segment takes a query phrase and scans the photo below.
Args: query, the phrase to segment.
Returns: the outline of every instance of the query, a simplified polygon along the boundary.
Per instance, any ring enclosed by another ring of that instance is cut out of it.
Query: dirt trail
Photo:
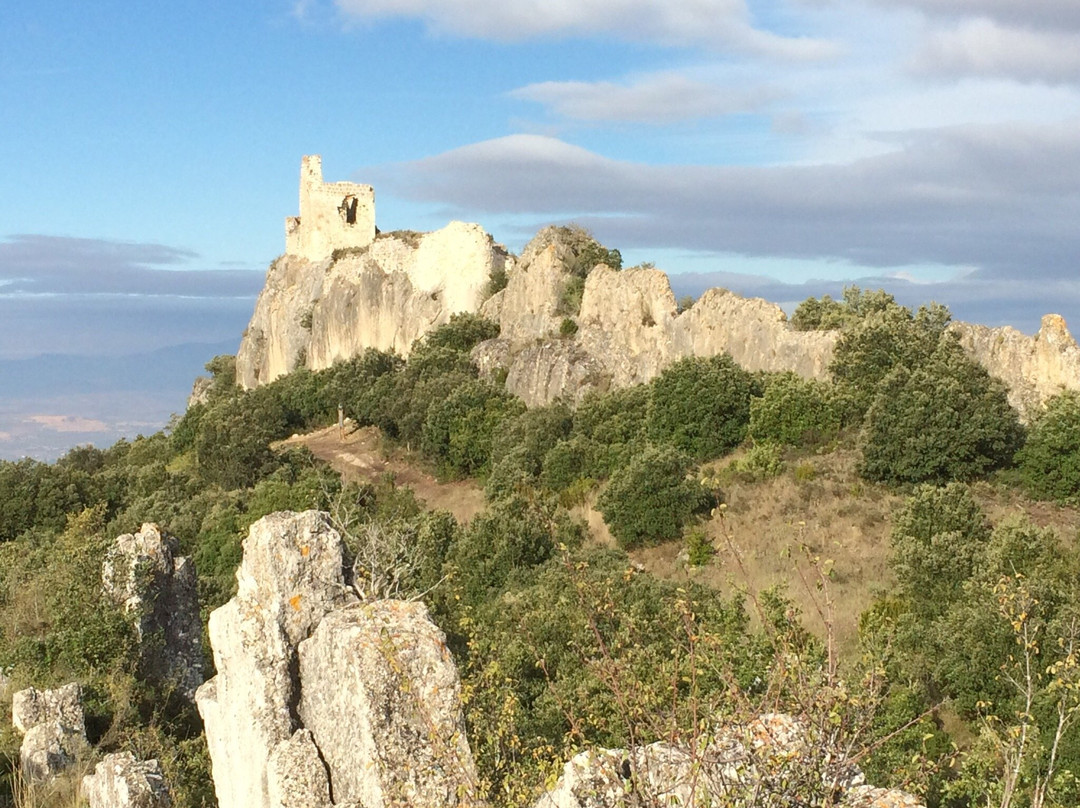
[[[409,487],[429,508],[449,511],[463,524],[485,508],[484,491],[474,480],[467,480],[442,483],[407,460],[401,450],[386,451],[378,430],[373,427],[357,428],[347,423],[343,439],[336,425],[304,435],[297,435],[280,442],[278,446],[304,446],[342,475],[344,479],[368,482],[375,482],[388,473],[393,474],[395,485]]]

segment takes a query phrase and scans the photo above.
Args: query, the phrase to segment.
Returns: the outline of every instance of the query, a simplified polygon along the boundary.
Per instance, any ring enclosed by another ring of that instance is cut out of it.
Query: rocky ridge
[[[726,353],[748,370],[791,371],[808,378],[825,378],[839,332],[795,332],[781,308],[760,298],[747,299],[721,288],[707,290],[688,310],[680,311],[665,273],[646,266],[619,271],[598,264],[587,276],[578,312],[567,311],[563,296],[570,279],[571,250],[562,228],[544,228],[516,259],[506,254],[476,225],[454,224],[430,234],[384,234],[364,249],[354,249],[318,264],[287,254],[273,264],[237,357],[237,379],[244,388],[257,387],[301,365],[319,370],[371,347],[407,355],[413,341],[457,312],[478,313],[500,324],[501,335],[478,346],[473,357],[485,375],[505,374],[507,389],[533,407],[559,400],[578,402],[589,392],[647,382],[680,358]],[[1011,328],[990,328],[956,321],[950,327],[970,356],[1007,384],[1011,403],[1028,419],[1046,399],[1063,389],[1080,389],[1080,349],[1060,316],[1047,314],[1037,335],[1029,337]],[[484,292],[492,273],[507,272],[507,286],[485,300]]]

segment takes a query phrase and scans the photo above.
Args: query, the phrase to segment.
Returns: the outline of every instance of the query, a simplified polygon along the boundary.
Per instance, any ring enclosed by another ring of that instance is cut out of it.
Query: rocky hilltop
[[[602,265],[589,267],[580,300],[568,305],[566,291],[574,279],[571,266],[576,257],[567,228],[544,228],[517,258],[508,254],[478,225],[455,222],[436,232],[375,234],[373,190],[348,183],[323,183],[316,158],[307,157],[301,172],[301,215],[287,221],[287,253],[273,263],[237,356],[237,379],[246,389],[264,384],[296,368],[322,369],[371,347],[407,355],[414,340],[459,312],[479,313],[500,324],[500,336],[477,347],[474,358],[484,373],[505,372],[507,389],[533,407],[560,399],[578,402],[587,392],[647,382],[679,358],[727,353],[749,370],[790,371],[809,378],[825,378],[839,332],[793,330],[779,306],[760,299],[747,299],[723,289],[710,289],[685,311],[679,309],[666,274],[644,266],[621,271]],[[1060,316],[1048,314],[1034,338],[1007,327],[994,329],[958,322],[950,326],[968,353],[1008,386],[1011,403],[1026,416],[1061,388],[1080,389],[1080,349]],[[505,287],[487,297],[493,279],[505,279]],[[356,198],[367,200],[356,220]]]

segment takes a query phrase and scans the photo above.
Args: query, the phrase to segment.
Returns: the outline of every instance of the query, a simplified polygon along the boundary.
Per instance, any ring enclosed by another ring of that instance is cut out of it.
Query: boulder
[[[277,745],[290,739],[299,727],[295,708],[301,691],[297,676],[297,648],[328,611],[357,600],[345,581],[342,539],[321,513],[311,511],[300,513],[283,512],[269,515],[252,525],[244,544],[243,562],[237,572],[238,595],[210,615],[209,630],[218,674],[197,690],[196,701],[204,722],[219,808],[258,808],[269,805],[268,760]]]
[[[836,805],[851,808],[925,808],[915,796],[896,790],[866,787],[861,771],[852,764],[835,762],[828,750],[816,748],[802,722],[785,714],[767,714],[745,724],[720,726],[695,756],[688,747],[661,742],[629,750],[597,750],[581,753],[569,761],[557,783],[537,800],[533,808],[624,808],[639,805],[741,804],[755,793],[781,797],[794,786],[804,798],[806,790],[821,789],[821,795],[832,794]]]
[[[55,721],[77,733],[85,735],[85,718],[81,701],[82,693],[79,683],[70,683],[54,690],[41,690],[31,687],[15,693],[12,698],[12,714],[13,726],[21,733],[26,733],[35,726],[46,722]]]
[[[155,525],[147,522],[138,533],[118,536],[103,562],[102,577],[105,592],[124,607],[133,620],[141,652],[141,665],[144,675],[152,681],[174,684],[185,697],[191,699],[204,678],[197,582],[193,561],[179,555],[177,541]]]
[[[59,688],[41,691],[32,687],[15,693],[12,700],[13,726],[24,735],[20,748],[20,764],[25,777],[32,782],[42,782],[53,778],[68,769],[87,753],[89,748],[86,740],[84,711],[81,702],[81,687],[75,682]]]
[[[129,752],[107,755],[95,768],[94,773],[83,778],[80,792],[91,808],[172,808],[171,796],[157,760],[139,761]]]
[[[335,800],[356,801],[370,808],[404,807],[437,808],[475,804],[476,773],[464,729],[458,674],[442,634],[429,619],[426,608],[420,602],[378,601],[351,606],[328,614],[309,639],[299,645],[299,667],[302,690],[299,714],[328,767]]]
[[[306,729],[296,730],[291,738],[278,744],[271,753],[268,763],[268,789],[271,808],[328,808],[332,806],[327,769],[313,741],[311,732]]]

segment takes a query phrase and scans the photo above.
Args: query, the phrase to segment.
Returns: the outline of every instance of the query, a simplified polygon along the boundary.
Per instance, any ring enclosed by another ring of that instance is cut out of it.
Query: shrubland
[[[0,462],[0,664],[16,686],[78,680],[87,688],[94,740],[103,752],[124,749],[161,758],[180,805],[211,805],[206,753],[193,709],[164,687],[141,682],[129,626],[102,598],[97,581],[104,549],[115,536],[153,520],[173,534],[197,564],[203,616],[230,598],[243,537],[252,521],[279,509],[326,508],[346,536],[359,589],[372,596],[422,597],[445,632],[463,676],[466,715],[487,794],[496,805],[524,805],[569,754],[591,745],[623,746],[661,740],[703,741],[714,717],[739,722],[779,709],[804,717],[822,744],[859,762],[877,783],[905,785],[941,807],[1076,804],[1072,773],[1080,764],[1076,668],[1077,539],[1018,516],[991,521],[971,483],[1060,502],[1076,502],[1080,464],[1080,407],[1074,394],[1053,399],[1025,433],[998,383],[967,359],[945,329],[949,312],[935,305],[912,312],[883,293],[851,291],[843,299],[802,304],[793,319],[802,328],[842,328],[829,382],[746,372],[725,356],[682,360],[645,385],[590,396],[574,410],[560,404],[528,410],[492,379],[481,378],[468,352],[498,328],[474,316],[459,315],[415,344],[408,360],[373,350],[323,371],[300,370],[253,391],[239,391],[229,357],[212,360],[210,394],[163,432],[101,449],[77,448],[56,463]],[[467,524],[431,511],[390,481],[345,482],[305,451],[272,448],[289,434],[334,424],[339,404],[354,424],[372,426],[443,478],[476,477],[485,487],[488,507]],[[748,500],[765,516],[782,506],[768,499],[784,484],[792,492],[772,521],[783,525],[801,559],[789,588],[755,580],[744,550],[766,539],[760,527],[733,531]],[[854,534],[889,533],[880,564],[846,571],[830,561],[830,543],[808,537],[807,514],[827,496],[853,518]],[[652,552],[687,544],[691,568],[664,577],[644,571]],[[572,514],[594,504],[616,540],[606,547]],[[791,778],[801,805],[824,799],[820,771]],[[840,456],[852,459],[841,481],[829,463]],[[580,262],[616,261],[584,246]],[[835,600],[858,588],[858,601]],[[15,739],[3,735],[9,761]]]

